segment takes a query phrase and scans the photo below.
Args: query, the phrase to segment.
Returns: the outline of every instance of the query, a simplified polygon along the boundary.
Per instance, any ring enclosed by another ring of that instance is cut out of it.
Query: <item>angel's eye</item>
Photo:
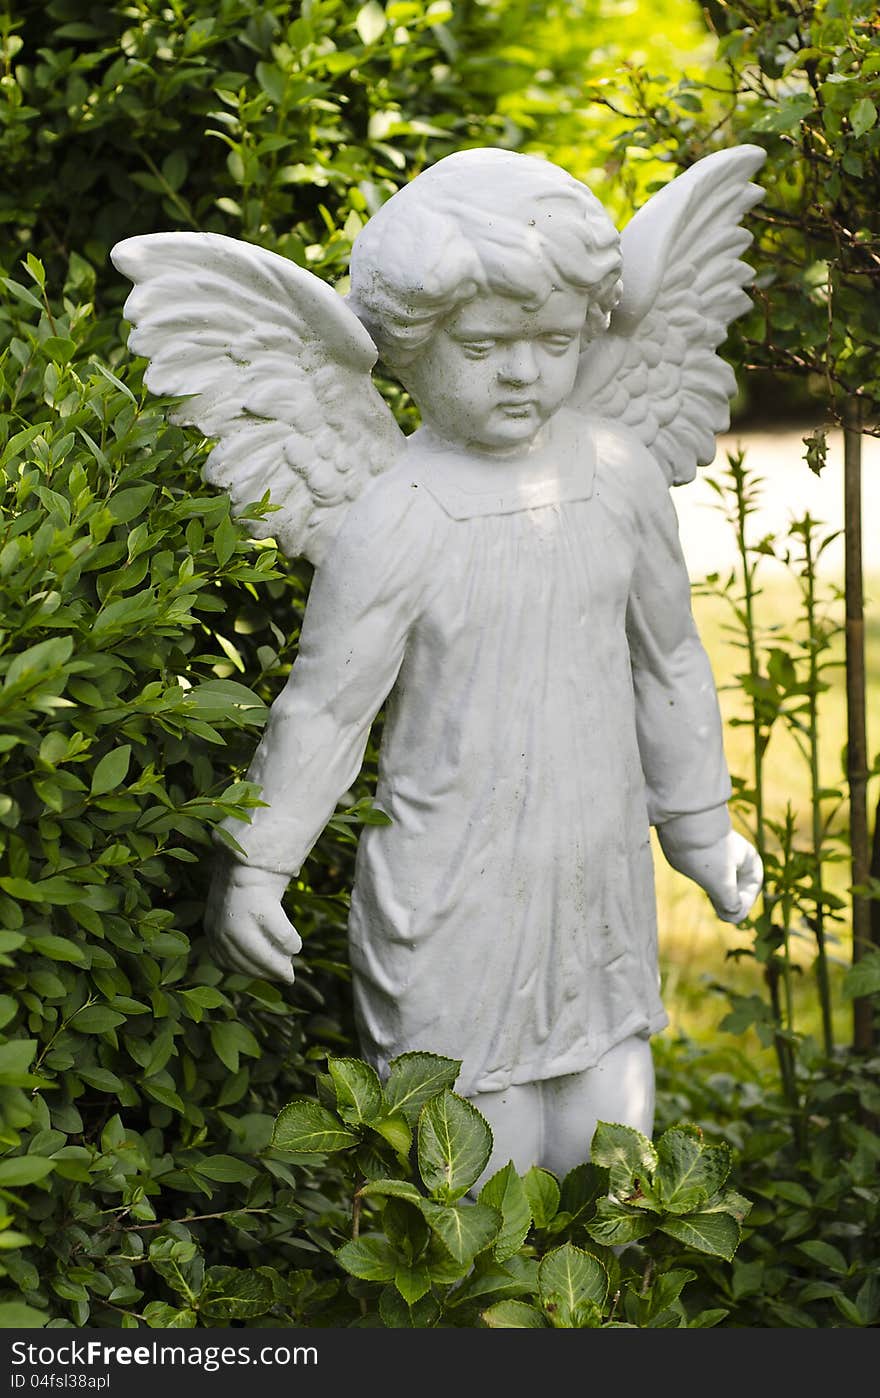
[[[461,346],[466,357],[472,359],[481,359],[486,357],[494,346],[495,340],[486,339],[471,341],[461,341]]]
[[[560,354],[567,350],[576,338],[575,333],[565,332],[555,332],[546,334],[541,337],[541,342],[544,347],[552,352]]]

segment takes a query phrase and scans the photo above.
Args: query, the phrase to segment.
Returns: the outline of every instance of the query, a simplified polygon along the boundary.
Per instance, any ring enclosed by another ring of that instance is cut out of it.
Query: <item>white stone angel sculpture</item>
[[[650,1135],[655,1091],[649,1038],[668,1023],[660,997],[650,824],[669,863],[703,887],[722,920],[741,921],[755,900],[763,872],[756,852],[729,824],[729,785],[714,681],[691,616],[689,584],[669,490],[712,459],[736,380],[715,351],[747,302],[742,217],[762,192],[750,181],[764,152],[745,145],[708,156],[653,197],[619,235],[599,201],[565,170],[538,158],[487,148],[455,153],[423,172],[372,216],[354,244],[347,299],[283,257],[217,234],[169,233],[130,238],[113,249],[114,264],[136,285],[126,304],[133,350],[148,357],[147,386],[158,394],[187,395],[173,415],[217,440],[205,472],[241,509],[269,492],[278,510],[260,526],[286,551],[316,564],[297,658],[248,772],[268,805],[228,827],[243,852],[222,857],[206,918],[223,961],[241,971],[291,982],[300,941],[280,901],[361,765],[373,718],[387,704],[376,799],[392,822],[361,833],[348,932],[361,1051],[382,1072],[397,1053],[418,1048],[463,1059],[459,1090],[480,1108],[495,1132],[491,1170],[511,1158],[521,1170],[537,1162],[561,1174],[586,1157],[596,1119],[625,1121]],[[420,408],[423,426],[404,438],[370,378],[377,353]]]

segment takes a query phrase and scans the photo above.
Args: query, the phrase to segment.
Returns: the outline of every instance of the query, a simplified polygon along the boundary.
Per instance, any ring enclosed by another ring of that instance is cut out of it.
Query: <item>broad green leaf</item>
[[[463,1263],[472,1261],[475,1256],[493,1243],[499,1232],[502,1221],[500,1212],[496,1209],[482,1204],[457,1203],[447,1206],[423,1199],[421,1206],[423,1214],[429,1226],[457,1262]]]
[[[560,1200],[560,1188],[555,1176],[540,1167],[533,1167],[522,1177],[525,1192],[536,1228],[543,1229],[548,1226],[558,1211]]]
[[[124,780],[127,774],[131,755],[131,744],[125,744],[113,750],[100,759],[93,771],[91,790],[92,796],[100,796],[115,790]]]
[[[325,1153],[344,1149],[358,1143],[358,1137],[346,1129],[336,1116],[311,1099],[301,1098],[293,1101],[283,1108],[276,1119],[273,1132],[272,1144],[275,1148],[300,1153]]]
[[[596,1257],[567,1242],[561,1247],[550,1252],[541,1261],[538,1272],[539,1294],[545,1311],[551,1318],[554,1325],[561,1328],[578,1328],[584,1313],[584,1302],[590,1302],[601,1310],[605,1303],[608,1291],[608,1277],[605,1269]]]
[[[654,1178],[654,1186],[666,1210],[676,1214],[683,1214],[695,1210],[721,1189],[730,1171],[730,1151],[725,1145],[705,1146],[700,1131],[686,1127],[673,1127],[666,1131],[657,1143],[658,1163]]]
[[[478,1202],[492,1206],[500,1211],[502,1218],[502,1226],[494,1245],[494,1254],[499,1261],[503,1261],[517,1253],[527,1235],[532,1221],[529,1201],[523,1183],[511,1161],[504,1167],[493,1175],[480,1190]]]
[[[697,1212],[684,1217],[666,1218],[659,1226],[661,1231],[698,1251],[732,1260],[741,1236],[740,1227],[728,1213],[705,1213]]]
[[[45,1178],[55,1167],[52,1160],[34,1156],[19,1156],[0,1160],[0,1187],[9,1188],[26,1185]]]
[[[410,1125],[414,1128],[422,1107],[429,1099],[453,1087],[461,1068],[461,1062],[429,1053],[409,1052],[391,1060],[389,1075],[384,1087],[385,1098],[391,1110],[402,1113]]]
[[[657,1153],[649,1139],[633,1128],[619,1123],[600,1122],[596,1126],[590,1149],[591,1162],[610,1169],[610,1192],[622,1199],[634,1192],[634,1181],[646,1179],[650,1180],[657,1166]]]
[[[488,1123],[471,1103],[446,1089],[442,1094],[426,1103],[418,1118],[417,1147],[419,1170],[426,1187],[435,1199],[443,1203],[450,1203],[464,1195],[481,1174],[489,1160],[492,1148],[492,1134]]]
[[[481,1313],[482,1320],[490,1328],[540,1329],[547,1328],[547,1322],[542,1312],[535,1307],[524,1302],[513,1299],[506,1299],[498,1302]]]
[[[656,1225],[656,1219],[645,1213],[621,1203],[617,1199],[603,1198],[598,1201],[594,1218],[586,1227],[588,1234],[596,1241],[606,1246],[617,1246],[631,1242],[652,1232]]]
[[[365,1235],[347,1243],[338,1249],[335,1255],[341,1266],[351,1274],[363,1280],[374,1281],[393,1281],[398,1268],[403,1261],[385,1238],[378,1235]]]
[[[328,1069],[335,1088],[338,1111],[343,1119],[355,1123],[373,1124],[384,1108],[382,1089],[378,1076],[372,1067],[355,1058],[329,1058]]]
[[[213,1320],[248,1319],[266,1314],[272,1306],[274,1298],[272,1287],[268,1279],[255,1270],[234,1268],[229,1266],[212,1266],[206,1270],[204,1287],[199,1295],[199,1312]]]

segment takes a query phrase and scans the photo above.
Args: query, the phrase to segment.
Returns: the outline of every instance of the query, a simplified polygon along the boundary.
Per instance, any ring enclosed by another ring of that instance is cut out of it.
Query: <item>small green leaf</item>
[[[500,1212],[496,1209],[482,1204],[459,1203],[446,1206],[424,1199],[419,1204],[428,1225],[448,1250],[457,1263],[471,1263],[475,1256],[493,1243],[499,1233],[502,1221]]]
[[[255,1168],[239,1158],[227,1155],[220,1154],[198,1160],[194,1167],[199,1174],[218,1182],[238,1182],[250,1184],[258,1173]]]
[[[404,1116],[396,1114],[391,1114],[372,1123],[372,1129],[380,1134],[400,1156],[407,1157],[412,1143],[412,1131]]]
[[[211,1024],[210,1033],[211,1043],[218,1057],[233,1074],[239,1070],[239,1058],[241,1054],[253,1057],[260,1057],[261,1050],[256,1038],[246,1026],[233,1020]]]
[[[532,1167],[523,1177],[523,1183],[533,1220],[537,1228],[543,1229],[548,1226],[558,1211],[560,1200],[560,1188],[555,1176],[540,1167]]]
[[[401,1260],[385,1237],[374,1235],[364,1235],[343,1245],[335,1254],[338,1262],[346,1271],[363,1280],[372,1281],[393,1281]]]
[[[0,1046],[0,1080],[5,1080],[27,1074],[34,1059],[37,1047],[37,1039],[14,1039]]]
[[[498,1209],[502,1217],[502,1226],[494,1245],[494,1254],[498,1261],[504,1261],[517,1253],[528,1233],[532,1220],[529,1202],[524,1185],[511,1161],[484,1183],[477,1200]]]
[[[143,1314],[150,1328],[163,1328],[174,1329],[195,1328],[197,1324],[197,1316],[195,1311],[188,1308],[179,1309],[164,1302],[150,1302],[145,1306]]]
[[[323,1153],[345,1149],[358,1143],[358,1137],[346,1129],[336,1116],[316,1102],[305,1097],[296,1099],[283,1108],[276,1119],[271,1144],[277,1149],[300,1153]]]
[[[362,1185],[358,1193],[367,1197],[392,1197],[401,1199],[420,1208],[426,1202],[424,1197],[414,1185],[406,1181],[395,1179],[385,1179],[379,1178]]]
[[[421,1052],[408,1052],[391,1061],[389,1074],[384,1090],[386,1100],[391,1110],[402,1113],[410,1125],[414,1127],[422,1107],[425,1103],[445,1090],[453,1087],[461,1068],[461,1061]]]
[[[264,1315],[270,1310],[274,1300],[272,1287],[268,1279],[256,1271],[224,1266],[212,1266],[206,1270],[204,1287],[199,1295],[199,1312],[210,1319],[227,1321],[253,1318]]]
[[[617,1246],[631,1242],[652,1232],[656,1225],[656,1220],[642,1211],[629,1207],[615,1199],[603,1198],[598,1201],[594,1219],[586,1225],[587,1231],[592,1238],[606,1246]]]
[[[31,1184],[46,1177],[55,1168],[52,1160],[34,1156],[19,1156],[0,1160],[0,1187],[11,1188]]]
[[[820,1240],[811,1240],[798,1245],[799,1251],[824,1268],[840,1275],[845,1275],[849,1269],[849,1264],[840,1250],[832,1245]]]
[[[382,1323],[386,1328],[398,1329],[403,1328],[432,1328],[441,1316],[441,1308],[436,1298],[428,1293],[411,1305],[401,1296],[396,1287],[390,1286],[384,1289],[379,1298],[379,1312]]]
[[[877,109],[874,103],[869,97],[865,96],[854,103],[850,110],[849,115],[850,124],[854,135],[860,137],[866,134],[875,124],[877,120]]]
[[[589,1302],[601,1310],[604,1306],[608,1291],[608,1275],[597,1258],[567,1242],[561,1247],[550,1252],[541,1261],[538,1272],[539,1294],[546,1313],[550,1315],[555,1326],[562,1328],[579,1328],[584,1310],[584,1303]]]
[[[15,1301],[0,1302],[0,1329],[28,1329],[45,1327],[52,1317],[49,1312],[39,1310],[23,1302]]]
[[[80,1033],[103,1033],[114,1029],[125,1022],[126,1016],[103,1005],[87,1005],[70,1018],[70,1027]]]
[[[870,951],[859,961],[848,967],[843,980],[843,993],[848,999],[862,998],[880,993],[880,952]]]
[[[358,34],[364,44],[368,46],[374,44],[384,32],[387,26],[387,18],[384,10],[377,0],[368,0],[358,12],[355,19],[355,26]]]
[[[498,1302],[481,1313],[481,1318],[489,1328],[501,1328],[532,1329],[547,1328],[547,1322],[542,1312],[533,1306],[515,1299],[506,1299]]]
[[[725,1212],[711,1213],[697,1212],[684,1217],[665,1219],[659,1226],[661,1231],[698,1251],[732,1260],[741,1236],[740,1228],[735,1219]]]
[[[378,1076],[372,1067],[355,1058],[332,1058],[328,1058],[328,1070],[334,1085],[338,1110],[343,1119],[356,1124],[374,1124],[384,1109],[382,1089]]]
[[[622,1199],[633,1193],[635,1181],[652,1177],[658,1162],[657,1153],[648,1138],[633,1128],[619,1123],[599,1122],[596,1127],[590,1149],[591,1162],[610,1169],[610,1191]]]
[[[419,1168],[423,1181],[434,1198],[443,1203],[450,1203],[464,1195],[482,1173],[491,1155],[492,1135],[489,1125],[472,1103],[446,1089],[441,1095],[432,1099],[423,1107],[418,1119],[417,1146]]]
[[[695,1210],[721,1189],[730,1171],[730,1151],[723,1145],[705,1146],[699,1129],[685,1126],[669,1128],[659,1140],[657,1146],[658,1163],[654,1179],[654,1186],[665,1208],[674,1214],[683,1214]]]
[[[127,774],[131,755],[131,745],[125,744],[103,756],[94,768],[91,786],[91,795],[96,796],[103,795],[116,789],[124,780]]]
[[[401,1296],[410,1306],[420,1300],[431,1288],[431,1276],[428,1268],[423,1262],[407,1263],[402,1262],[398,1266],[394,1276],[394,1283]]]

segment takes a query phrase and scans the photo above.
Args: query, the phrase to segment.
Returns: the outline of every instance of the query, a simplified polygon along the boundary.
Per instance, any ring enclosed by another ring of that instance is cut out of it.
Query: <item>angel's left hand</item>
[[[763,865],[757,850],[738,832],[731,830],[724,836],[709,846],[690,849],[663,849],[667,859],[672,866],[701,886],[708,895],[719,918],[727,922],[738,923],[744,919],[751,909],[761,889],[763,877]]]

